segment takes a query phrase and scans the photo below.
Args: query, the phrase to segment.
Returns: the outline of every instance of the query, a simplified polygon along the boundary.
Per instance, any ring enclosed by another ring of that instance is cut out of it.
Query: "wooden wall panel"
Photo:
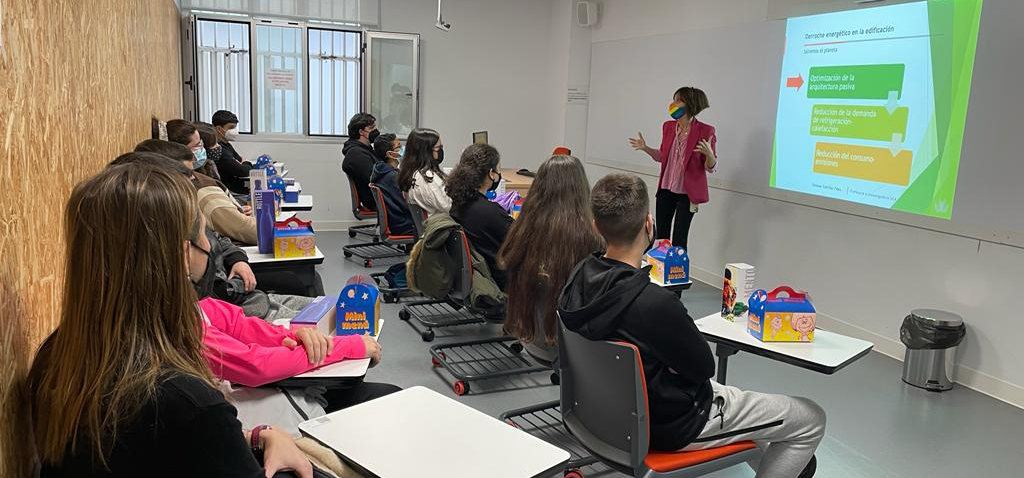
[[[35,348],[57,324],[63,275],[62,209],[74,184],[100,170],[107,162],[149,136],[151,115],[166,119],[181,116],[179,12],[172,0],[0,0],[0,211],[0,400],[0,476],[25,476],[28,444],[24,407],[14,392],[30,361]]]

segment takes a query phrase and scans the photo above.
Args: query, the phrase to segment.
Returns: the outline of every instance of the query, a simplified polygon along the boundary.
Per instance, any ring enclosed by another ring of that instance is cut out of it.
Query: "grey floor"
[[[927,392],[906,385],[900,380],[901,362],[874,352],[832,376],[821,374],[742,353],[730,358],[728,384],[764,392],[806,396],[818,402],[828,413],[828,434],[818,451],[818,478],[952,477],[1024,477],[1024,411],[961,386],[944,393]],[[507,410],[558,398],[558,388],[549,384],[547,373],[494,381],[473,383],[473,393],[457,398],[451,388],[452,378],[431,365],[426,344],[409,325],[397,319],[399,304],[382,304],[381,311],[385,321],[381,339],[384,361],[367,375],[367,381],[389,382],[404,387],[423,385],[495,417]],[[371,269],[342,256],[341,247],[351,241],[345,232],[319,232],[318,245],[327,257],[319,269],[328,293],[337,292],[348,278],[355,274],[383,271],[386,261]],[[721,291],[697,282],[682,298],[692,315],[702,317],[717,310]],[[439,330],[434,343],[497,334],[497,326],[465,326]],[[742,465],[707,476],[715,478],[734,478],[755,476],[750,468]],[[624,477],[597,465],[583,469],[587,476]]]

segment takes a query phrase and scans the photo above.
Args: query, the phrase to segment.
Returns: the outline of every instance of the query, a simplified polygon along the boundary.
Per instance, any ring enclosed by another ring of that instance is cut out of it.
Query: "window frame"
[[[347,131],[342,135],[320,134],[310,134],[310,121],[309,90],[310,86],[309,65],[309,30],[333,31],[357,34],[359,43],[357,80],[359,81],[355,102],[358,111],[363,111],[365,86],[364,69],[367,27],[354,24],[349,25],[338,22],[317,21],[313,22],[280,17],[257,16],[204,10],[189,12],[197,22],[201,20],[248,24],[250,49],[249,66],[250,73],[249,80],[250,124],[253,131],[240,134],[239,140],[243,142],[261,142],[265,141],[311,143],[334,143],[343,142],[348,139]],[[257,25],[279,26],[301,29],[301,54],[306,60],[298,62],[305,80],[301,100],[303,126],[299,134],[266,132],[259,130],[257,119],[262,112],[256,102],[257,88],[257,71],[255,30]],[[194,41],[192,47],[194,55],[198,50],[198,41]],[[197,103],[202,93],[197,87],[196,92]],[[210,122],[206,117],[198,120]]]
[[[349,33],[356,33],[358,36],[358,46],[357,53],[358,57],[356,78],[358,82],[356,97],[357,112],[365,111],[364,104],[365,80],[363,76],[364,70],[364,56],[366,49],[366,29],[359,29],[329,28],[326,26],[309,26],[308,23],[305,29],[305,35],[304,40],[305,44],[306,94],[306,129],[305,136],[312,138],[348,138],[347,127],[344,135],[330,134],[311,134],[309,130],[311,122],[308,93],[310,92],[310,85],[312,78],[309,73],[310,69],[309,63],[311,57],[308,46],[310,29],[321,31],[325,31]]]

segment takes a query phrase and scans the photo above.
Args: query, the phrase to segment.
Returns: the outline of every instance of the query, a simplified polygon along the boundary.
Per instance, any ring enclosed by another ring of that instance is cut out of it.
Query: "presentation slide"
[[[771,187],[947,219],[951,217],[971,82],[982,0],[931,0],[788,19],[780,85],[770,182]]]

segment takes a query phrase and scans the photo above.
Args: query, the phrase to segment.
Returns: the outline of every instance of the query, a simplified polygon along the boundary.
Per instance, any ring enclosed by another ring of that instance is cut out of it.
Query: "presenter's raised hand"
[[[632,147],[636,150],[645,151],[647,150],[647,144],[644,137],[643,137],[642,133],[638,132],[638,138],[629,138],[629,142]]]

